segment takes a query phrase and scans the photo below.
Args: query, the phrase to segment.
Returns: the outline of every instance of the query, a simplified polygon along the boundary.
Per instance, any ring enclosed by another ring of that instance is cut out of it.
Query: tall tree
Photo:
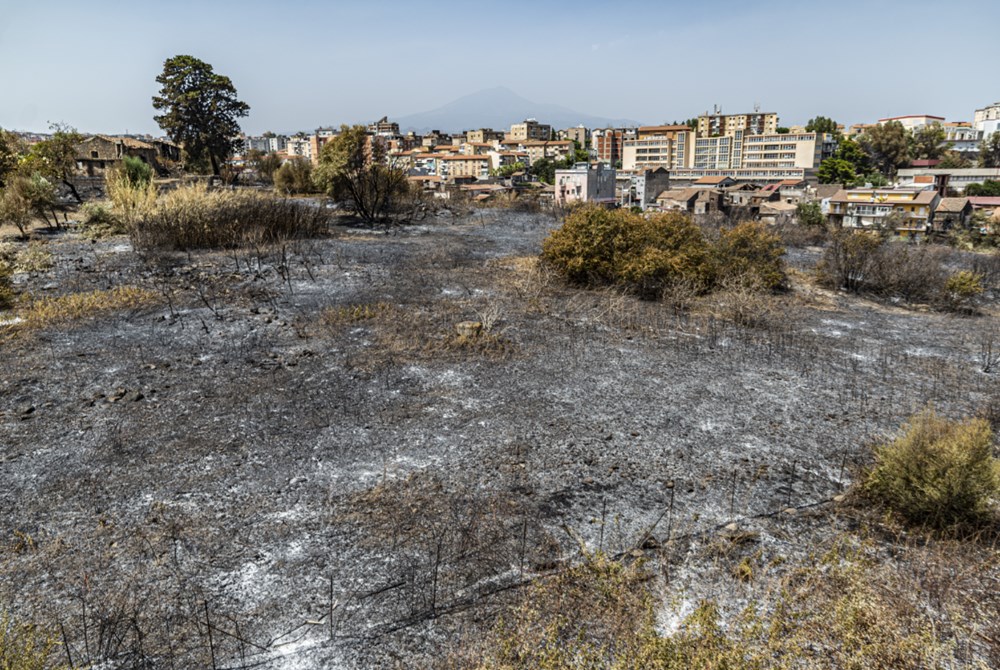
[[[984,139],[980,145],[979,158],[979,162],[981,167],[993,168],[1000,167],[1000,130]]]
[[[240,129],[237,119],[249,115],[249,105],[237,99],[236,89],[228,77],[214,73],[212,66],[190,55],[179,55],[165,61],[163,71],[155,80],[162,86],[159,95],[153,97],[153,107],[163,112],[153,118],[173,141],[183,146],[189,166],[208,163],[216,176],[220,175],[221,165],[233,154]]]
[[[817,178],[819,183],[828,184],[841,184],[848,185],[854,182],[857,178],[858,174],[853,164],[846,160],[840,159],[835,157],[831,157],[822,161],[817,171]]]
[[[338,136],[327,143],[320,152],[319,164],[313,174],[314,182],[333,197],[346,199],[355,212],[363,221],[372,224],[386,216],[398,198],[409,190],[405,172],[388,162],[385,143],[379,138],[368,136],[366,127],[362,125],[349,126],[343,125]]]
[[[837,135],[839,135],[838,124],[831,118],[822,116],[818,116],[809,120],[805,128],[807,132],[826,133]]]
[[[50,137],[33,145],[19,168],[19,172],[28,175],[38,174],[44,177],[61,181],[70,191],[76,201],[82,204],[82,199],[78,192],[72,179],[76,167],[77,147],[84,138],[74,128],[62,123],[54,123],[49,126],[52,133]]]
[[[17,167],[20,158],[24,151],[23,143],[18,135],[12,132],[0,128],[0,188],[6,183],[6,179]]]
[[[943,169],[962,169],[971,167],[971,161],[959,152],[954,150],[946,150],[936,168]]]
[[[946,133],[940,123],[933,123],[917,129],[910,136],[910,158],[915,159],[939,159],[949,147],[946,143]]]
[[[891,121],[884,124],[870,128],[859,138],[858,143],[868,155],[874,167],[888,178],[893,178],[899,168],[909,164],[909,136],[902,124],[897,121]]]

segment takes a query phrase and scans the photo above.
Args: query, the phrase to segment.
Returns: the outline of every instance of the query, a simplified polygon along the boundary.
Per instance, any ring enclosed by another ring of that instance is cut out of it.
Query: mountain
[[[480,91],[460,98],[433,110],[397,118],[401,131],[406,132],[412,130],[422,134],[435,129],[444,132],[456,132],[469,129],[490,128],[497,130],[509,129],[510,125],[531,118],[559,129],[583,125],[589,128],[612,126],[637,126],[637,122],[625,119],[613,119],[580,113],[560,105],[538,103],[525,99],[504,86]]]

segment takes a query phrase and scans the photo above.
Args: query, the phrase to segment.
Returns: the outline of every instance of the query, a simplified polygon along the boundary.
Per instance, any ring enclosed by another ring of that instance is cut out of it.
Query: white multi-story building
[[[945,118],[929,115],[905,115],[907,116],[891,117],[878,120],[877,125],[884,125],[891,122],[899,122],[906,130],[913,131],[936,123],[941,124],[945,123]]]
[[[292,137],[287,139],[286,148],[286,152],[289,157],[299,156],[307,159],[312,160],[312,143],[308,137]]]
[[[975,111],[973,125],[975,129],[983,133],[983,137],[987,137],[1000,130],[1000,102],[996,102],[991,105]]]
[[[604,204],[613,204],[615,200],[615,188],[616,172],[614,168],[610,168],[602,163],[578,163],[572,169],[560,170],[555,170],[555,182],[554,197],[556,205],[565,205],[576,202],[594,202]]]

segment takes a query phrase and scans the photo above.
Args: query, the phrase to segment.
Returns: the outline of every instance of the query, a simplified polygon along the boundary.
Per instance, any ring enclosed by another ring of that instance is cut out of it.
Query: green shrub
[[[143,187],[151,183],[153,178],[153,171],[151,166],[139,157],[127,156],[123,159],[122,165],[120,169],[125,180],[133,187]]]
[[[0,309],[8,309],[14,304],[14,295],[12,281],[13,270],[10,264],[4,260],[0,260]]]
[[[136,248],[171,248],[181,250],[200,248],[233,248],[266,244],[315,236],[326,230],[328,216],[324,210],[256,191],[240,190],[210,191],[204,184],[176,189],[166,194],[158,201],[153,209],[137,221],[131,232],[133,244]]]
[[[730,229],[723,229],[716,245],[716,258],[719,281],[736,281],[768,290],[778,289],[786,283],[787,279],[782,258],[785,253],[780,237],[759,223],[742,223]]]
[[[274,174],[273,178],[275,189],[279,192],[285,194],[302,194],[316,192],[312,175],[313,170],[311,162],[303,158],[294,158],[281,165]]]
[[[981,521],[989,513],[993,497],[1000,491],[1000,464],[992,455],[992,431],[986,419],[977,418],[964,421],[952,421],[939,417],[930,409],[911,418],[900,437],[875,447],[876,462],[863,483],[863,491],[873,499],[882,502],[912,523],[941,528],[960,523]]]
[[[947,278],[944,288],[944,300],[946,308],[953,311],[972,312],[975,307],[975,301],[984,293],[983,276],[975,272],[963,270],[952,274]]]
[[[101,238],[111,235],[124,234],[128,231],[123,221],[109,207],[98,203],[88,202],[81,208],[83,232],[86,236],[93,238]]]
[[[691,282],[707,289],[713,284],[715,271],[711,250],[698,227],[686,216],[675,213],[658,214],[647,217],[625,210],[609,210],[592,206],[583,206],[575,209],[568,215],[562,227],[552,232],[543,244],[542,258],[572,282],[586,286],[619,285],[630,288],[644,298],[657,298],[665,288],[682,281]]]

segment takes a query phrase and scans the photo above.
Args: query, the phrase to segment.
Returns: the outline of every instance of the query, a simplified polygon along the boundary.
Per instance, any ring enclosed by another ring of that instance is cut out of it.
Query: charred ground
[[[0,532],[3,544],[0,602],[21,618],[51,626],[76,664],[109,659],[134,667],[151,658],[157,667],[409,667],[426,664],[475,635],[528,579],[574,560],[582,544],[617,556],[643,553],[657,566],[666,590],[664,620],[705,596],[736,606],[754,596],[707,547],[738,528],[760,560],[806,561],[816,543],[858,526],[857,510],[842,513],[836,500],[869,456],[869,444],[928,403],[956,417],[977,413],[1000,393],[997,375],[981,372],[981,344],[998,325],[993,301],[971,318],[872,302],[815,287],[809,276],[821,252],[813,246],[789,249],[794,288],[766,303],[765,316],[751,327],[735,324],[708,298],[691,312],[609,291],[570,289],[536,262],[541,240],[558,222],[544,215],[489,211],[383,234],[338,227],[330,237],[257,250],[139,254],[122,238],[93,242],[69,231],[45,243],[54,267],[16,276],[21,288],[37,297],[135,287],[148,297],[142,306],[16,329],[5,338],[0,393]]]

